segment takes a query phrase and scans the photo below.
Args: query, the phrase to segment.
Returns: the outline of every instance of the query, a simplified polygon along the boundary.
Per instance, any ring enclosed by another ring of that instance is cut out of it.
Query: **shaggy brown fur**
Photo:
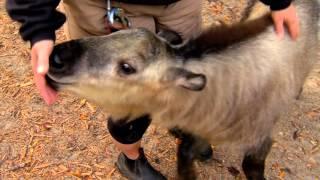
[[[268,28],[272,24],[272,20],[269,13],[258,19],[254,19],[249,21],[233,25],[223,25],[207,29],[196,38],[192,40],[182,47],[178,49],[180,51],[174,52],[178,55],[180,55],[187,59],[191,57],[198,58],[205,54],[223,50],[230,46],[242,41],[247,40],[256,36],[260,34]]]

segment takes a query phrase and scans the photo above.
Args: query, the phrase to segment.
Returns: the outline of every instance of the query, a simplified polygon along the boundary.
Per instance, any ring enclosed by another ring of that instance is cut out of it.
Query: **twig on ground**
[[[116,168],[114,168],[108,173],[107,177],[109,180],[114,172],[115,172]]]
[[[34,172],[48,167],[54,165],[58,164],[56,163],[44,163],[46,164],[42,164],[35,167],[33,169],[31,172]]]
[[[16,171],[25,167],[29,165],[30,162],[23,162],[25,163],[21,163],[13,166],[8,170],[11,171]]]
[[[7,159],[7,155],[6,154],[1,158],[0,163],[0,168],[1,166]]]
[[[15,57],[17,55],[9,55],[3,54],[5,55],[0,55],[0,57]]]
[[[29,151],[30,146],[34,138],[34,134],[32,133],[30,133],[30,138],[28,143],[25,147],[24,150],[21,155],[20,160],[21,161],[26,158],[27,155]]]

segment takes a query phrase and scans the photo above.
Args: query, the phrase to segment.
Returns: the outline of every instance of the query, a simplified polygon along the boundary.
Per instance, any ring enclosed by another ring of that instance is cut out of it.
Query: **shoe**
[[[132,160],[126,157],[124,153],[120,154],[116,163],[116,166],[121,174],[130,180],[166,180],[166,178],[158,171],[153,168],[149,163],[144,154],[144,152],[142,148],[140,148],[139,151],[139,155],[138,159],[134,160]]]

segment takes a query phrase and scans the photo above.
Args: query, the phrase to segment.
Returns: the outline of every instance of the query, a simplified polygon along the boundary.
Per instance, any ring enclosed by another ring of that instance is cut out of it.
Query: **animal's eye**
[[[119,62],[119,69],[120,73],[126,75],[130,75],[136,73],[136,69],[134,68],[129,64],[125,62],[121,62],[120,64]]]

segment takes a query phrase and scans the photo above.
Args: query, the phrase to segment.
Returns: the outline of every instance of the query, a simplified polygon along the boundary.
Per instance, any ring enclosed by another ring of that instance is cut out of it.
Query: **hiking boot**
[[[116,165],[119,171],[122,175],[126,177],[130,180],[166,180],[166,178],[158,171],[153,168],[149,163],[144,154],[144,152],[142,148],[139,149],[140,154],[137,160],[132,160],[126,157],[124,153],[120,154],[116,163]]]

